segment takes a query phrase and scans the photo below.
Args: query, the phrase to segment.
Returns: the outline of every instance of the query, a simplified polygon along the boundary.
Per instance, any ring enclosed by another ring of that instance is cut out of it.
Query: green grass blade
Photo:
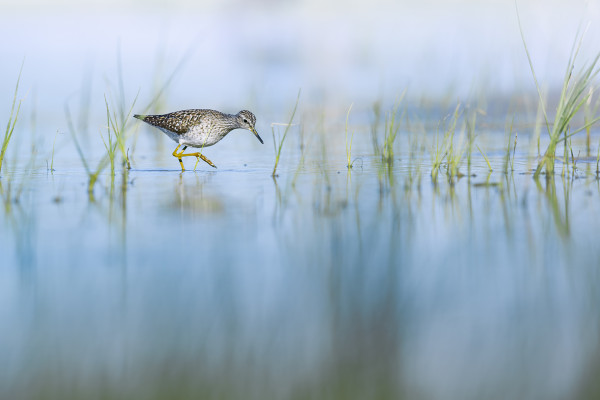
[[[488,166],[490,172],[494,171],[493,170],[492,168],[489,160],[485,153],[484,153],[478,145],[476,145],[477,148],[480,153],[484,158]]]
[[[350,112],[353,106],[353,104],[351,104],[348,110],[347,114],[345,127],[346,145],[347,163],[347,167],[348,169],[352,168],[351,157],[352,143],[353,141],[354,131],[352,132],[349,145],[348,144],[348,128],[349,118]]]
[[[283,135],[277,149],[276,154],[276,158],[272,174],[274,178],[276,175],[276,171],[279,161],[283,144],[286,138],[293,121],[297,108],[301,94],[301,90],[299,90],[296,102],[294,107],[289,121],[286,127]],[[273,137],[275,137],[273,131]]]
[[[10,114],[2,144],[0,152],[0,171],[1,171],[6,152],[14,131],[20,110],[20,108],[23,100],[19,100],[15,114],[15,106],[17,103],[17,98],[20,81],[24,64],[24,59],[20,68],[18,77],[14,92],[12,105]]]
[[[65,116],[67,121],[67,125],[70,133],[73,139],[76,149],[84,167],[88,175],[90,175],[91,171],[78,141],[77,138],[76,132],[74,128],[68,104],[65,104]]]

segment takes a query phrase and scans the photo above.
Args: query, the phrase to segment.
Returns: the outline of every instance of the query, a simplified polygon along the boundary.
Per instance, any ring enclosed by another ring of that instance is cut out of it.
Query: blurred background
[[[119,61],[124,86],[130,99],[140,90],[140,104],[147,105],[159,87],[176,71],[162,99],[173,109],[211,107],[238,110],[249,104],[277,120],[282,106],[289,108],[299,88],[312,103],[338,103],[345,107],[356,102],[355,110],[380,99],[395,99],[404,89],[412,97],[432,97],[449,96],[464,100],[485,96],[511,96],[516,92],[535,90],[519,32],[515,2],[510,0],[390,1],[231,1],[3,1],[0,5],[3,62],[0,68],[2,91],[10,94],[22,59],[25,63],[22,85],[33,101],[55,106],[39,108],[45,120],[55,114],[62,116],[62,106],[88,84],[99,94],[118,87]],[[516,3],[520,10],[523,30],[541,83],[547,87],[560,86],[576,33],[588,28],[580,61],[590,60],[600,33],[597,24],[589,24],[600,17],[600,5],[595,1],[521,0]],[[3,96],[0,105],[5,108],[11,96]],[[93,96],[102,105],[102,95]]]

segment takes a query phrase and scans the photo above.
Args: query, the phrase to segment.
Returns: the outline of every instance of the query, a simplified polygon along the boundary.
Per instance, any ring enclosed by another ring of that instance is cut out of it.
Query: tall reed
[[[12,137],[22,102],[22,100],[17,101],[18,90],[22,72],[24,61],[23,61],[20,69],[14,93],[13,98],[10,115],[2,142],[2,146],[0,152],[0,171],[1,171],[7,148],[10,141]],[[15,105],[17,104],[16,113],[15,110]]]
[[[139,90],[126,114],[125,111],[124,104],[121,100],[118,112],[113,108],[112,113],[110,105],[105,95],[105,102],[107,114],[107,122],[109,133],[112,130],[114,137],[116,141],[114,146],[118,146],[122,157],[122,165],[128,169],[131,169],[131,166],[126,144],[130,132],[127,128],[127,124],[131,116],[139,94]],[[109,154],[111,161],[111,170],[114,175],[114,158],[115,154],[114,149]]]
[[[597,67],[600,54],[595,57],[591,63],[582,67],[578,72],[574,74],[575,62],[583,40],[583,35],[575,38],[565,73],[557,108],[553,123],[550,123],[541,89],[536,76],[532,60],[525,40],[517,8],[517,15],[521,36],[539,98],[550,141],[547,148],[538,164],[533,177],[538,178],[543,169],[549,175],[554,174],[556,148],[561,139],[568,138],[598,122],[600,117],[593,118],[591,121],[587,121],[584,126],[574,130],[569,129],[575,115],[588,101],[591,95],[590,88],[592,83],[599,71]]]

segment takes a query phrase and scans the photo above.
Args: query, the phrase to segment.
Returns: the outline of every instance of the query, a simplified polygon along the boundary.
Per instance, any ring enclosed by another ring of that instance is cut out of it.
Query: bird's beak
[[[251,128],[251,132],[255,135],[262,145],[263,144],[265,143],[263,141],[257,132],[254,128]]]

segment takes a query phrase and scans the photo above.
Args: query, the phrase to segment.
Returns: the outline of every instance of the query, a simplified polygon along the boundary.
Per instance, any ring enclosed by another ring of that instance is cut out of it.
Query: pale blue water
[[[316,397],[372,396],[380,389],[388,397],[420,395],[429,398],[476,398],[482,390],[492,397],[579,397],[589,364],[594,362],[598,328],[598,268],[600,257],[594,234],[600,215],[598,182],[592,179],[542,181],[538,189],[529,175],[494,173],[489,179],[502,187],[477,187],[487,176],[480,159],[472,180],[462,179],[451,188],[443,180],[435,187],[425,172],[420,188],[404,189],[408,179],[400,161],[392,171],[393,187],[384,173],[381,192],[377,169],[368,158],[349,177],[344,169],[327,166],[324,172],[301,171],[293,188],[293,170],[281,172],[279,181],[272,181],[266,159],[253,155],[257,165],[245,166],[225,161],[217,171],[180,172],[158,168],[130,170],[125,188],[119,175],[113,188],[105,174],[92,202],[87,198],[85,174],[72,170],[50,174],[39,170],[27,179],[20,202],[3,211],[1,317],[4,325],[0,350],[8,359],[1,375],[3,398],[34,398],[39,391],[52,398],[95,398],[99,392],[111,397],[160,398],[165,390],[174,398],[219,397],[291,397],[300,393]]]

